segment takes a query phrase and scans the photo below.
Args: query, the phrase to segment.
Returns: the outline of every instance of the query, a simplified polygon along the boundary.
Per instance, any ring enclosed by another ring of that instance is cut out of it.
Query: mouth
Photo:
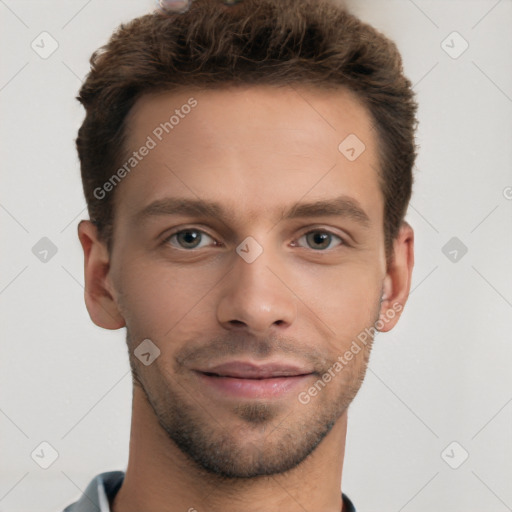
[[[233,362],[206,369],[195,370],[206,392],[225,398],[278,398],[287,394],[310,378],[315,373],[309,369],[293,365],[287,365],[276,363],[257,366],[251,363]]]

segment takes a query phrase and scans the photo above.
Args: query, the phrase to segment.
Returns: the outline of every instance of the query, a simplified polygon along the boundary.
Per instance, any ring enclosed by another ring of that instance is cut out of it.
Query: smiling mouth
[[[313,373],[313,368],[292,362],[278,361],[268,362],[261,364],[251,361],[234,360],[225,362],[215,365],[210,364],[201,368],[195,368],[194,370],[209,376],[226,377],[245,379],[262,379],[284,377],[291,377],[304,375]]]
[[[278,374],[274,374],[267,376],[243,376],[224,374],[219,374],[208,372],[199,372],[210,377],[227,378],[237,379],[242,380],[265,380],[281,378],[285,378],[300,377],[306,375],[310,375],[310,373],[296,374],[290,375],[284,374],[280,375]]]
[[[222,400],[245,399],[275,399],[289,395],[293,389],[305,384],[308,379],[313,375],[312,373],[288,375],[252,376],[241,376],[223,375],[210,372],[197,371],[202,387],[207,394],[214,395],[215,399]]]

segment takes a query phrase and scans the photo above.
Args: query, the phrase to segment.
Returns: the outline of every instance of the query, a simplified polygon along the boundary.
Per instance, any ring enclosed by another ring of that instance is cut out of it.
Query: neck
[[[214,512],[254,512],[264,510],[278,510],[282,512],[302,512],[306,510],[321,510],[327,512],[342,512],[341,483],[347,425],[347,412],[341,416],[328,434],[317,447],[300,465],[285,473],[248,479],[226,479],[207,473],[186,455],[181,452],[160,426],[142,391],[136,385],[134,389],[133,400],[129,460],[124,480],[112,504],[112,512],[164,512],[206,510]]]

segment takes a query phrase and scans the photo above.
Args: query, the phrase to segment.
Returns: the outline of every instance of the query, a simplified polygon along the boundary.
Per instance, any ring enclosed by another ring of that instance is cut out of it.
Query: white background
[[[352,0],[353,11],[397,42],[419,101],[419,156],[415,170],[415,187],[407,219],[415,230],[416,258],[411,295],[396,329],[377,336],[365,383],[351,407],[342,490],[353,499],[359,512],[504,512],[512,509],[512,343],[510,329],[512,306],[512,0]],[[76,232],[77,221],[87,217],[74,141],[84,114],[75,97],[88,68],[89,55],[107,40],[116,25],[153,9],[152,1],[77,0],[44,1],[0,0],[0,117],[1,165],[0,216],[4,247],[0,273],[1,352],[0,373],[0,512],[58,512],[78,498],[91,479],[100,472],[127,468],[131,403],[131,385],[124,330],[108,331],[96,327],[89,318],[83,300],[83,256]],[[59,457],[46,471],[36,464],[30,454],[45,440],[57,450]],[[30,46],[46,30],[58,43],[58,50],[44,60]],[[57,246],[57,254],[44,264],[31,251],[40,238],[47,237]],[[454,263],[441,250],[455,236],[469,251]],[[464,43],[454,30],[470,45],[456,60],[442,49],[448,44],[454,53]],[[464,449],[470,456],[458,469],[452,469],[444,459],[456,464]],[[443,459],[441,453],[453,440],[459,444]]]

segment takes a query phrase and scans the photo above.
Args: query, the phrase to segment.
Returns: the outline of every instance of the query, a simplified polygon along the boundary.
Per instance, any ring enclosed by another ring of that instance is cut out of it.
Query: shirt
[[[66,507],[63,512],[111,512],[110,505],[121,486],[125,475],[124,471],[112,471],[102,473],[96,476],[89,484],[81,498],[76,502]],[[342,497],[344,508],[343,512],[356,512],[355,507],[347,496],[342,493]]]

